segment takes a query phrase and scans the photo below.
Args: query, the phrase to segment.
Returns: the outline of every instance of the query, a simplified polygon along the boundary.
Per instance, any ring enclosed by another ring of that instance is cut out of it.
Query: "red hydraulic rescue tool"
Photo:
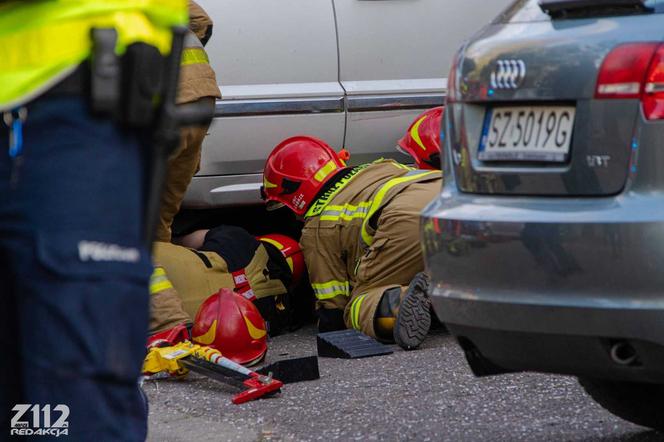
[[[173,376],[184,376],[190,370],[237,388],[243,390],[232,398],[233,404],[239,404],[277,393],[284,384],[280,381],[272,378],[271,374],[263,375],[250,370],[222,356],[221,352],[211,347],[196,345],[188,340],[189,333],[184,325],[180,325],[166,332],[153,336],[148,343],[148,353],[143,364],[143,372],[146,376],[158,373],[165,372]]]

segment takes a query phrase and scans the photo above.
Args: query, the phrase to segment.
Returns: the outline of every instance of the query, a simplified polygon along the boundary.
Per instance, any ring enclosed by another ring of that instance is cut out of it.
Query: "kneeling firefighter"
[[[303,260],[296,241],[282,235],[267,235],[259,241],[243,229],[232,226],[222,226],[196,234],[203,237],[196,249],[163,242],[155,242],[153,259],[155,266],[151,283],[151,295],[150,334],[166,331],[180,324],[192,324],[191,319],[206,309],[216,311],[219,306],[208,306],[204,301],[221,288],[232,288],[237,294],[234,301],[227,301],[222,304],[230,316],[236,317],[238,308],[230,309],[229,305],[236,304],[246,310],[248,305],[267,321],[270,335],[274,336],[297,326],[297,318],[293,316],[291,288],[297,283],[303,271]],[[199,324],[195,324],[192,339],[204,345],[213,345],[207,328],[208,337],[198,341]],[[240,330],[230,326],[218,329],[220,339],[226,342],[235,339],[223,330]],[[223,353],[229,349],[222,345],[218,349]],[[246,364],[247,360],[237,361]]]
[[[419,235],[419,215],[425,204],[434,199],[441,187],[442,178],[439,171],[416,170],[389,159],[349,168],[335,151],[323,141],[310,136],[297,136],[286,140],[274,148],[268,159],[264,170],[262,194],[272,208],[284,205],[305,219],[300,243],[316,298],[320,332],[349,327],[385,341],[395,341],[406,350],[417,347],[426,337],[431,321],[428,294],[428,278],[422,273],[423,267]]]

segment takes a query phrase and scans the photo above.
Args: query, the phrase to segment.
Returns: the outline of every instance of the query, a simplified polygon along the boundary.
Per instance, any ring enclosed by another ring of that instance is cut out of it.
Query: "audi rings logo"
[[[526,65],[523,60],[509,59],[498,60],[494,69],[490,77],[491,87],[495,89],[516,89],[521,86],[526,76]]]

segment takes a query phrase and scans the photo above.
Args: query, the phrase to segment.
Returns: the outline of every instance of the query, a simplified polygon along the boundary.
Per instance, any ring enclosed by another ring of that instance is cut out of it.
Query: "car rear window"
[[[549,21],[553,18],[542,10],[539,4],[539,0],[516,0],[494,20],[494,23],[513,23],[526,22]],[[648,0],[644,2],[645,6],[652,9],[652,12],[660,13],[664,12],[664,0]],[[590,17],[585,14],[584,18]]]

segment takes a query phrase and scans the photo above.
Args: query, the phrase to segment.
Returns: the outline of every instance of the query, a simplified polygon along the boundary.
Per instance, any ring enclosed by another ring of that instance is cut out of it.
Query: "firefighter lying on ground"
[[[391,160],[382,160],[349,168],[333,149],[321,140],[306,136],[297,136],[284,141],[271,152],[264,169],[262,195],[268,202],[268,208],[285,205],[298,215],[304,217],[304,226],[300,243],[315,295],[320,332],[352,327],[383,341],[394,341],[406,350],[417,347],[426,337],[430,324],[430,303],[427,295],[428,277],[422,272],[423,268],[419,237],[419,215],[424,206],[434,198],[441,188],[442,178],[440,172],[413,169]]]
[[[231,288],[242,297],[255,305],[263,318],[268,322],[271,336],[296,327],[297,319],[292,314],[290,289],[303,271],[303,260],[296,241],[282,235],[267,235],[258,240],[241,228],[232,226],[221,226],[210,230],[196,232],[183,242],[197,248],[191,248],[169,243],[155,242],[153,252],[155,267],[151,280],[150,335],[166,331],[180,324],[190,325],[202,304],[221,288]],[[227,341],[235,338],[226,335],[220,338]],[[194,327],[194,342],[198,338]],[[209,346],[212,342],[200,342]],[[219,348],[226,357],[225,349]],[[223,334],[222,326],[217,332]],[[248,363],[247,359],[237,362]],[[222,325],[229,326],[226,320]]]

